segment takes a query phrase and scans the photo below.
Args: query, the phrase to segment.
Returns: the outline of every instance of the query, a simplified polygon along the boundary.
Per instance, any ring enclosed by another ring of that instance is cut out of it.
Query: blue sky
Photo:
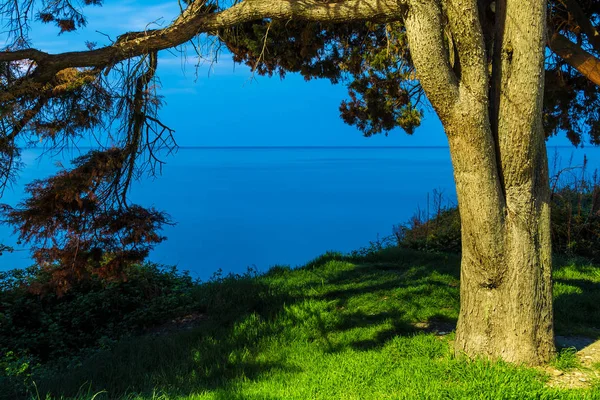
[[[284,79],[253,76],[249,68],[243,65],[235,65],[224,53],[216,64],[201,62],[197,68],[198,56],[189,49],[186,58],[166,52],[160,53],[158,75],[162,84],[160,92],[166,103],[161,113],[162,120],[176,131],[176,138],[180,146],[447,146],[441,123],[432,112],[427,112],[422,125],[412,137],[399,130],[392,131],[388,137],[382,135],[366,138],[355,128],[344,124],[339,117],[338,108],[341,100],[347,97],[344,85],[332,85],[326,80],[305,81],[298,75],[290,74]],[[53,53],[74,50],[84,50],[86,41],[96,42],[100,45],[110,44],[108,37],[114,38],[128,31],[156,28],[169,23],[179,12],[178,0],[106,0],[103,7],[86,7],[84,13],[88,18],[88,26],[81,31],[59,35],[53,26],[36,24],[31,33],[33,47]],[[568,144],[564,138],[551,140],[552,145]]]

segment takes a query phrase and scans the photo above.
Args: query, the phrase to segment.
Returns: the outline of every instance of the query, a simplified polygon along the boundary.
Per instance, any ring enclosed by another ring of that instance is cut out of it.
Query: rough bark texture
[[[496,135],[500,157],[500,170],[505,198],[505,254],[507,266],[503,291],[505,304],[500,312],[505,314],[504,320],[505,346],[511,348],[516,354],[504,354],[510,350],[503,350],[502,357],[508,360],[536,363],[549,360],[554,351],[552,308],[550,218],[547,160],[541,119],[543,98],[546,3],[542,0],[508,0],[499,2],[497,13],[497,24],[503,28],[497,37],[495,57],[500,60],[501,67],[493,78],[499,83],[500,91],[492,98],[497,115],[497,130]]]
[[[423,0],[411,2],[406,18],[407,29],[412,54],[422,85],[443,123],[449,140],[462,224],[461,307],[457,330],[456,351],[474,357],[500,358],[510,362],[538,364],[548,361],[554,353],[551,284],[551,261],[548,171],[541,121],[545,16],[545,2],[541,0],[507,0],[497,2],[495,52],[490,86],[485,45],[476,0],[449,0],[444,3]],[[446,57],[436,58],[445,47],[438,27],[444,10],[458,55],[458,66],[450,67]]]
[[[218,13],[209,14],[201,10],[202,2],[193,2],[177,20],[164,29],[123,35],[112,45],[97,50],[52,55],[33,49],[11,52],[0,52],[0,62],[30,58],[38,63],[34,79],[46,83],[60,70],[67,67],[97,67],[108,70],[115,62],[182,44],[202,32],[211,32],[237,24],[263,18],[295,18],[334,22],[368,19],[383,21],[404,18],[412,57],[421,83],[429,99],[443,123],[449,140],[462,222],[461,308],[456,337],[456,351],[472,357],[500,358],[517,363],[538,364],[548,361],[554,352],[552,320],[550,224],[547,160],[541,122],[546,2],[542,0],[496,0],[495,23],[484,35],[482,12],[491,2],[483,0],[358,0],[325,2],[317,0],[247,0]]]
[[[600,60],[584,50],[564,36],[557,33],[555,33],[549,38],[548,45],[551,50],[559,56],[570,65],[579,71],[584,76],[597,85],[600,85]]]

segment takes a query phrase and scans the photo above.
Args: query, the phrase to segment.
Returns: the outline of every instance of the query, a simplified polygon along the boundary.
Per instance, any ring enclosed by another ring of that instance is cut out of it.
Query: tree
[[[410,133],[419,123],[422,114],[417,107],[423,92],[442,122],[448,138],[454,170],[462,227],[461,306],[455,345],[457,352],[520,363],[539,364],[549,360],[555,350],[553,337],[549,192],[544,123],[553,131],[566,130],[575,143],[586,129],[593,141],[598,139],[598,112],[590,113],[583,122],[577,115],[562,116],[560,112],[577,106],[586,111],[598,105],[594,69],[596,33],[593,23],[598,18],[596,1],[579,7],[584,18],[572,21],[574,1],[512,0],[335,0],[248,0],[225,7],[199,0],[187,2],[179,17],[164,29],[125,33],[109,46],[78,52],[47,54],[28,46],[26,22],[33,12],[34,0],[24,0],[4,4],[1,11],[10,18],[12,43],[0,56],[1,114],[0,173],[7,181],[19,167],[19,140],[30,137],[57,147],[76,136],[120,120],[121,172],[107,177],[115,193],[125,193],[140,163],[157,164],[156,148],[173,144],[170,130],[160,123],[156,113],[160,103],[151,86],[157,66],[157,51],[181,45],[203,33],[217,37],[229,46],[236,60],[251,62],[260,73],[299,71],[308,77],[321,76],[335,81],[351,77],[350,100],[341,105],[342,116],[369,135],[401,126]],[[36,16],[44,22],[55,23],[62,33],[85,25],[85,19],[69,0],[44,3]],[[562,102],[557,106],[543,101],[545,61],[548,76],[557,76],[555,98]],[[290,39],[267,56],[263,50],[271,37]],[[552,29],[550,44],[558,57],[546,59],[547,19]],[[577,90],[564,88],[567,80],[575,81]],[[85,4],[100,4],[100,0],[85,0]]]
[[[122,172],[125,152],[119,149],[110,149],[103,151],[94,150],[74,160],[74,168],[69,171],[64,170],[49,178],[35,181],[27,185],[26,190],[30,196],[16,209],[4,205],[2,212],[7,222],[15,227],[21,240],[30,244],[33,260],[47,272],[50,278],[43,287],[38,282],[28,289],[40,295],[50,290],[60,296],[69,290],[74,283],[86,280],[93,274],[109,282],[116,279],[125,279],[128,267],[142,262],[155,245],[165,239],[156,232],[170,222],[167,215],[152,208],[146,209],[138,205],[119,206],[114,200],[115,190],[114,183]]]
[[[596,145],[600,144],[600,117],[598,113],[600,76],[600,45],[597,27],[600,14],[600,3],[596,0],[562,0],[549,2],[548,15],[548,45],[551,52],[547,52],[546,65],[546,89],[544,99],[544,123],[546,131],[551,135],[563,130],[574,145],[582,144],[582,136],[589,135],[590,142]]]

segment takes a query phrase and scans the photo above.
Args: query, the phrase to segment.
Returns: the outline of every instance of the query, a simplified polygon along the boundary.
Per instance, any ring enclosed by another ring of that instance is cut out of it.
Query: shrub
[[[560,185],[559,189],[552,190],[552,232],[553,248],[555,252],[564,254],[581,256],[594,261],[600,261],[600,183],[596,172],[591,178],[586,178],[584,168],[580,179],[574,178],[566,182],[559,181],[559,177],[555,178],[554,187]]]
[[[584,257],[595,262],[600,262],[600,182],[596,173],[590,177],[585,174],[585,160],[584,167],[579,169],[581,176],[563,173],[572,169],[564,170],[555,175],[552,179],[551,212],[551,229],[554,253]],[[406,223],[394,227],[394,234],[398,246],[412,249],[458,253],[461,249],[460,220],[458,206],[442,206],[442,198],[440,193],[434,192],[434,208],[435,212],[433,216],[419,211]],[[566,174],[569,178],[564,180]]]
[[[399,246],[419,250],[424,250],[450,252],[458,253],[461,249],[460,217],[457,207],[449,207],[442,210],[433,217],[429,219],[424,219],[419,216],[414,216],[407,224],[394,227],[394,234]]]
[[[429,212],[424,212],[419,209],[407,223],[394,226],[393,232],[398,246],[418,250],[450,252],[456,253],[460,252],[461,248],[460,217],[458,207],[447,204],[444,206],[443,193],[438,191],[433,191],[433,202],[434,214],[432,217]]]
[[[147,328],[191,311],[198,311],[198,305],[193,300],[193,289],[196,283],[186,274],[180,274],[174,268],[162,269],[153,263],[129,267],[126,281],[107,281],[99,277],[91,277],[74,285],[67,293],[60,295],[52,292],[40,294],[30,288],[44,284],[53,277],[37,267],[0,273],[0,359],[6,359],[7,353],[17,360],[27,356],[30,366],[36,361],[44,362],[74,355],[83,349],[98,347],[129,334],[142,331]]]

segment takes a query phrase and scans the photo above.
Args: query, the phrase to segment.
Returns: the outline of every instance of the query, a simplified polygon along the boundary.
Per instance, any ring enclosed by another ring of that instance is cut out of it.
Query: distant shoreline
[[[321,149],[327,150],[362,149],[376,150],[393,149],[448,149],[448,146],[312,146],[307,146],[181,146],[177,147],[177,150],[248,150],[293,149],[305,149],[309,150],[314,149],[316,150]],[[578,147],[567,145],[546,146],[551,149],[572,148],[573,150],[600,149],[600,146]],[[64,150],[98,149],[102,147],[90,146],[72,146],[64,148]],[[32,146],[34,147],[25,147],[24,150],[44,150],[43,147]]]

